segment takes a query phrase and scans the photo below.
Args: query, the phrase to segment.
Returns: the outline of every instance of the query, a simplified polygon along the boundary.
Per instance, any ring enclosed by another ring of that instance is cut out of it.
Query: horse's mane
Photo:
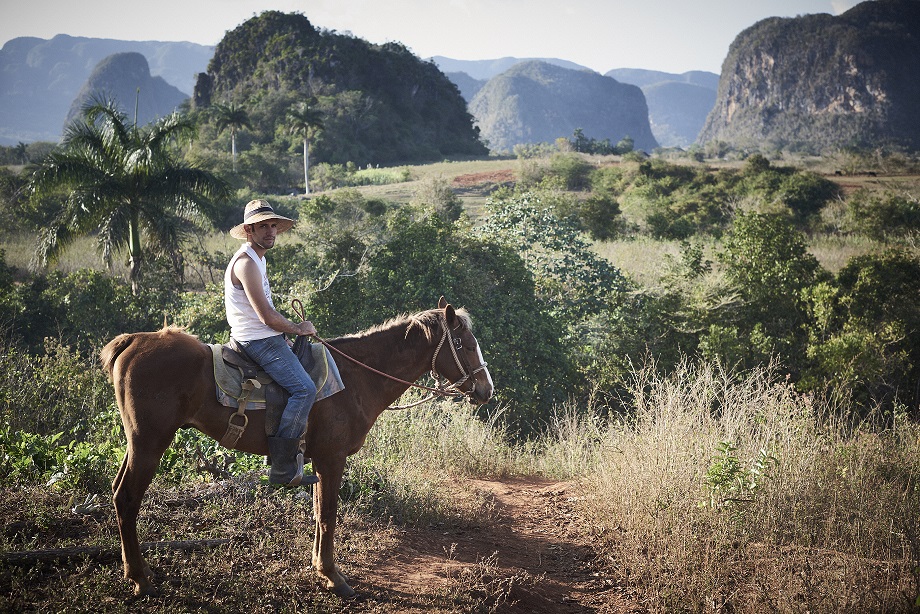
[[[389,331],[404,326],[406,337],[414,327],[418,327],[423,333],[428,341],[432,341],[439,330],[441,317],[444,311],[440,309],[434,309],[411,314],[402,314],[394,317],[382,323],[355,334],[344,337],[350,339],[363,338],[377,333]],[[472,319],[465,308],[456,308],[455,312],[464,328],[472,331]]]

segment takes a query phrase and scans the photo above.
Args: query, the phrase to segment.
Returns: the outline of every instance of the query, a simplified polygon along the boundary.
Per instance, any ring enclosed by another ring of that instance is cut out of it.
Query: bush
[[[80,269],[67,275],[57,272],[41,275],[30,276],[20,284],[0,287],[0,320],[8,329],[11,340],[35,352],[40,352],[47,338],[58,339],[63,345],[72,346],[86,353],[103,344],[119,333],[158,329],[162,324],[163,315],[170,309],[175,295],[176,283],[153,283],[138,296],[132,295],[129,284],[119,278],[92,269]],[[148,268],[148,275],[156,275],[156,266]]]
[[[549,174],[559,178],[562,184],[569,190],[584,190],[590,187],[590,174],[594,170],[594,166],[578,154],[570,153],[559,153],[552,156],[549,167]]]
[[[13,345],[6,346],[0,355],[2,382],[0,389],[0,417],[13,428],[48,436],[61,430],[67,434],[65,440],[86,438],[92,435],[90,428],[92,419],[109,407],[115,406],[112,388],[101,369],[95,364],[95,358],[82,355],[72,348],[49,339],[42,354],[35,355]]]
[[[920,200],[909,192],[897,192],[887,191],[881,194],[862,189],[847,198],[843,226],[845,231],[858,233],[882,241],[887,241],[892,238],[901,237],[920,231]]]
[[[443,177],[433,177],[423,180],[419,185],[410,201],[411,205],[431,208],[446,221],[451,222],[458,220],[463,212],[463,204],[451,187],[449,181]]]
[[[476,231],[479,236],[503,243],[521,255],[528,268],[533,271],[538,296],[547,310],[567,326],[577,325],[585,319],[603,312],[610,304],[617,301],[626,288],[627,282],[619,270],[595,254],[571,220],[558,218],[552,196],[542,192],[525,192],[521,193],[499,192],[486,203],[491,214]]]
[[[814,290],[810,295],[819,326],[813,329],[808,354],[814,364],[806,384],[812,388],[829,386],[866,412],[878,405],[891,412],[899,404],[903,404],[916,415],[920,415],[920,393],[915,385],[920,379],[920,289],[916,281],[920,278],[920,259],[903,250],[894,249],[879,255],[868,255],[854,258],[838,273],[836,288],[829,285]]]
[[[595,195],[580,203],[576,208],[576,214],[581,226],[590,236],[595,241],[605,241],[613,239],[622,231],[623,225],[620,215],[620,207],[616,200],[606,195]]]
[[[784,366],[797,376],[804,366],[805,350],[808,328],[812,325],[804,291],[828,275],[808,251],[804,238],[784,217],[773,215],[747,214],[738,216],[726,237],[718,258],[724,265],[727,284],[726,294],[737,293],[742,302],[731,319],[714,324],[701,340],[701,348],[707,357],[719,357],[727,364],[734,364],[737,359],[746,367],[768,363],[774,357],[778,357]]]
[[[496,378],[496,403],[509,403],[513,408],[504,415],[514,431],[521,434],[536,432],[553,404],[563,399],[572,388],[568,359],[562,343],[563,330],[536,299],[532,276],[515,250],[485,237],[471,236],[436,215],[413,220],[409,210],[395,212],[390,221],[391,239],[368,257],[367,263],[352,277],[340,278],[326,290],[311,296],[308,311],[319,328],[332,334],[356,332],[401,313],[435,308],[439,296],[444,294],[454,305],[468,308],[474,319],[476,334],[493,374],[502,374]]]

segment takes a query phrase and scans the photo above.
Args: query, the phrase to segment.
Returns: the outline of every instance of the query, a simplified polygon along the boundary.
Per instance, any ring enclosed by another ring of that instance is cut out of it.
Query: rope
[[[426,390],[431,392],[435,395],[445,397],[452,397],[457,398],[465,395],[458,390],[457,392],[450,392],[442,388],[434,388],[401,379],[383,372],[361,362],[338,349],[317,335],[311,336],[327,348],[335,352],[354,363],[370,371],[394,381],[408,386]],[[292,299],[292,307],[297,315],[305,321],[305,311],[302,302],[298,299]],[[445,339],[442,338],[441,345]],[[436,358],[437,352],[434,353]]]

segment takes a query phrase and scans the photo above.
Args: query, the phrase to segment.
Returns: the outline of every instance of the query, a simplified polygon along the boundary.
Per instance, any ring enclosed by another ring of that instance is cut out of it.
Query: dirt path
[[[498,481],[471,479],[457,485],[475,496],[485,497],[491,505],[492,512],[487,520],[475,528],[448,530],[432,527],[399,532],[395,544],[388,544],[387,553],[360,574],[374,585],[364,587],[358,578],[353,587],[367,595],[364,605],[360,599],[349,611],[382,611],[428,611],[424,604],[437,600],[436,595],[457,594],[457,610],[542,613],[627,612],[635,609],[621,598],[597,566],[598,552],[574,530],[579,518],[571,502],[576,495],[570,483],[532,478],[511,478]]]

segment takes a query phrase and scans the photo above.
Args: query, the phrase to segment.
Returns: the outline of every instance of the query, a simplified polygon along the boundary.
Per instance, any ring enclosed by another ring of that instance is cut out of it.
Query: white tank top
[[[225,303],[227,320],[231,328],[231,337],[240,341],[250,341],[282,334],[268,326],[261,321],[242,287],[236,287],[232,282],[232,270],[237,259],[244,256],[252,259],[256,264],[262,276],[262,287],[269,304],[274,308],[269,283],[267,276],[265,259],[258,256],[248,243],[242,246],[232,258],[225,272]]]

